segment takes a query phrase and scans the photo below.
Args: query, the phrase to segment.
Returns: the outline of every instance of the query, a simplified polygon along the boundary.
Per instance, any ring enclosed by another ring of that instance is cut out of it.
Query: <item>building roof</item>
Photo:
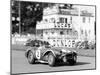
[[[50,7],[44,8],[43,12],[43,16],[46,16],[54,14],[68,15],[74,16],[78,16],[78,15],[82,16],[93,17],[94,16],[92,10],[90,7],[91,10],[89,10],[89,7],[81,6],[76,6],[74,7],[73,5],[73,8],[63,8],[64,4],[63,6],[59,6],[62,4],[55,4],[54,6]],[[88,8],[88,9],[87,10],[87,8]]]

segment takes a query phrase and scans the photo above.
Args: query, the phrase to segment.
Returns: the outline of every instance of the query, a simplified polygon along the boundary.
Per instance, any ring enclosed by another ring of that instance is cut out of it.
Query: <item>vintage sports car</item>
[[[71,65],[74,65],[76,63],[77,59],[77,55],[76,51],[72,50],[71,51],[66,49],[49,46],[51,45],[49,43],[45,41],[44,42],[38,41],[40,42],[36,42],[32,47],[32,45],[26,50],[25,55],[28,60],[28,61],[30,64],[34,64],[36,62],[45,62],[49,64],[51,66],[55,66],[57,62],[63,62],[67,63]]]

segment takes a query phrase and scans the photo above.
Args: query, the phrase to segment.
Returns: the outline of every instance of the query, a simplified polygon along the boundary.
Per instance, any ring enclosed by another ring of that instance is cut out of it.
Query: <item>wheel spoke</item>
[[[33,53],[31,50],[28,54],[28,61],[31,65],[32,64],[35,62],[34,58]]]
[[[49,63],[52,64],[52,56],[50,54],[49,59]]]

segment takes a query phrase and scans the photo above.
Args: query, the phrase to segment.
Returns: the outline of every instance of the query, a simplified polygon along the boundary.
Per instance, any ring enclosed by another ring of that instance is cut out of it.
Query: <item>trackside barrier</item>
[[[20,36],[16,37],[12,37],[12,44],[15,44],[24,45],[25,42],[29,39],[34,39],[36,37],[32,36]]]

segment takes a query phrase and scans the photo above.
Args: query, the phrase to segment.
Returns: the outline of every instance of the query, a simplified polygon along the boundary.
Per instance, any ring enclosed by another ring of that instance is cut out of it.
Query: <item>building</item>
[[[43,19],[42,21],[37,23],[36,27],[38,36],[40,32],[40,37],[44,40],[49,42],[52,45],[56,47],[66,47],[70,48],[75,47],[75,43],[78,41],[82,41],[88,39],[90,36],[90,34],[93,29],[94,32],[93,28],[91,29],[92,28],[87,28],[87,26],[90,26],[90,23],[93,27],[94,23],[94,19],[92,15],[93,14],[86,12],[88,11],[82,10],[80,12],[79,8],[73,8],[69,9],[68,7],[66,10],[64,3],[63,5],[61,4],[56,4],[53,6],[49,6],[51,7],[44,8],[43,13]],[[87,19],[89,20],[87,23]],[[91,19],[93,18],[93,20]]]
[[[79,16],[75,17],[73,17],[73,22],[74,26],[78,32],[78,36],[79,34],[78,39],[80,41],[88,40],[90,42],[95,41],[95,7],[93,6],[77,6],[79,13],[78,12]]]

